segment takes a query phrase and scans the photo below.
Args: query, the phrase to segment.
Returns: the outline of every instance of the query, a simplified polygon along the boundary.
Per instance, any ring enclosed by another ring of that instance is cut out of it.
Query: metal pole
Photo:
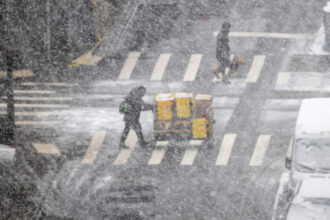
[[[47,26],[46,33],[46,40],[47,56],[47,61],[49,65],[50,62],[50,40],[51,36],[49,35],[51,35],[50,28],[50,4],[49,0],[47,0],[46,5]]]
[[[7,116],[8,120],[7,135],[8,145],[14,146],[15,144],[15,116],[14,111],[15,113],[14,105],[14,101],[13,82],[13,65],[14,61],[13,59],[15,55],[10,51],[7,51],[6,57],[7,67],[7,80],[6,84],[7,84],[6,88],[7,94]]]
[[[13,71],[14,61],[15,55],[11,44],[6,44],[6,42],[10,40],[9,39],[10,33],[9,34],[10,29],[9,24],[8,26],[10,19],[11,21],[10,16],[13,16],[12,6],[9,4],[13,3],[10,1],[6,1],[5,10],[5,21],[4,28],[5,26],[4,35],[4,43],[9,47],[3,52],[5,52],[5,56],[4,57],[6,62],[7,70],[7,77],[5,81],[5,86],[7,98],[7,115],[6,132],[6,144],[14,146],[15,144],[15,125],[14,106],[13,83]]]

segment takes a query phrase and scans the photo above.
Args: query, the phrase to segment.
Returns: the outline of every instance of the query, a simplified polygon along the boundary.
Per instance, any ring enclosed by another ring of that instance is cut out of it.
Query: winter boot
[[[120,143],[119,147],[123,149],[128,149],[130,148],[126,145],[124,144],[126,143]]]
[[[213,72],[217,79],[220,79],[220,77],[217,71],[218,70],[214,70]]]
[[[226,75],[223,75],[222,78],[222,82],[227,83],[225,84],[230,84],[231,83],[228,79]]]

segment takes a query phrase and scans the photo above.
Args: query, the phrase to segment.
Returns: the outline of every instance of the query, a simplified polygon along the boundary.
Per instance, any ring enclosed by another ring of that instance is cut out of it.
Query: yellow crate
[[[190,93],[176,93],[174,99],[175,97],[176,113],[176,118],[179,119],[190,118],[192,115],[192,107],[193,101],[192,94]]]
[[[173,96],[170,94],[165,93],[167,94],[162,93],[164,94],[158,94],[156,95],[155,104],[156,108],[157,120],[172,120],[173,110],[173,106],[174,102]]]
[[[196,139],[204,139],[208,138],[210,134],[209,125],[209,120],[208,120],[204,118],[195,118],[197,119],[193,119],[193,138]]]

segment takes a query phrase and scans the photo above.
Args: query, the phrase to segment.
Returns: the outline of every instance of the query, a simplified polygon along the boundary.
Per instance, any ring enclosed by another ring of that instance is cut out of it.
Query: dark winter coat
[[[217,38],[217,42],[216,57],[220,62],[229,62],[230,58],[230,49],[229,42],[228,31],[222,31],[218,34]]]
[[[138,89],[133,89],[125,99],[126,100],[128,104],[127,113],[125,113],[124,117],[124,121],[134,123],[138,122],[139,120],[140,115],[141,111],[146,111],[154,109],[152,104],[146,104],[142,99],[142,98],[144,95],[139,92]]]

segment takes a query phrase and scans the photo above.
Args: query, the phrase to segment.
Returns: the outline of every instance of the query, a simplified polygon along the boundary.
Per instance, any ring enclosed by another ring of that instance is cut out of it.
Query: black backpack
[[[119,111],[121,114],[125,114],[128,113],[128,112],[130,108],[130,102],[129,104],[128,100],[125,99],[125,100],[120,103],[119,107]]]

